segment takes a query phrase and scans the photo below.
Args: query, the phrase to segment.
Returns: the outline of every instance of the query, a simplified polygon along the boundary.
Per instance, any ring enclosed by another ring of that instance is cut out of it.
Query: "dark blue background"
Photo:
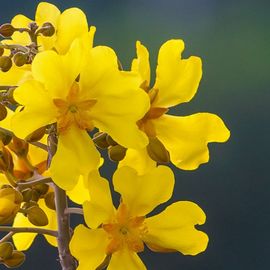
[[[173,200],[191,200],[199,204],[207,213],[207,222],[202,229],[208,233],[210,240],[208,249],[203,253],[195,257],[178,254],[162,254],[148,253],[141,255],[150,270],[180,269],[187,270],[262,270],[269,269],[270,239],[270,209],[269,205],[270,185],[269,169],[270,161],[270,53],[270,1],[255,1],[179,0],[92,0],[78,1],[64,0],[62,1],[50,1],[62,10],[74,6],[82,8],[88,16],[89,23],[97,26],[95,44],[110,45],[116,50],[125,67],[129,67],[131,60],[135,55],[135,41],[140,40],[151,50],[151,63],[155,66],[158,49],[163,42],[172,38],[183,38],[186,44],[185,56],[196,55],[202,57],[204,74],[198,93],[193,101],[178,108],[177,112],[182,115],[203,111],[215,112],[222,117],[232,132],[229,143],[210,145],[211,161],[194,172],[186,172],[175,169],[177,181]],[[27,253],[27,261],[20,269],[25,270],[60,269],[55,249],[48,247],[43,239],[39,238]],[[1,0],[0,23],[8,22],[18,12],[33,18],[37,1]],[[111,168],[107,168],[104,173],[109,177]]]

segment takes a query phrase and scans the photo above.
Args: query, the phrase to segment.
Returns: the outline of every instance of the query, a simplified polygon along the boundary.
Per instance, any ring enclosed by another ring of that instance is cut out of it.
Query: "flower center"
[[[154,125],[152,120],[160,117],[168,111],[168,108],[154,107],[153,102],[157,99],[158,93],[158,89],[154,89],[153,87],[148,93],[151,105],[150,109],[149,110],[144,116],[142,119],[137,122],[138,127],[147,134],[147,136],[151,138],[156,137],[156,133]]]
[[[112,223],[103,224],[103,229],[108,233],[108,237],[110,241],[107,247],[107,254],[111,254],[115,252],[124,248],[128,248],[130,250],[136,252],[140,252],[144,250],[144,244],[142,240],[142,236],[146,231],[146,227],[144,223],[145,217],[130,217],[127,208],[125,204],[121,203],[118,209],[116,214],[115,219]]]
[[[94,128],[91,117],[90,112],[92,108],[96,103],[97,101],[93,99],[86,100],[81,97],[80,92],[79,86],[77,82],[74,82],[66,98],[67,99],[53,99],[54,105],[58,108],[57,124],[58,132],[63,133],[68,130],[69,127],[74,124],[79,128],[85,130],[91,130]]]

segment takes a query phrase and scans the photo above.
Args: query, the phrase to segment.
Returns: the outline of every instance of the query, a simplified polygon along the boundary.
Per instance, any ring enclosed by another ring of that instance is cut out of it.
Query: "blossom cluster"
[[[196,203],[188,201],[176,201],[155,216],[150,214],[157,206],[168,201],[171,197],[174,189],[174,174],[169,164],[183,170],[196,170],[201,164],[209,162],[208,142],[226,142],[231,134],[220,117],[214,114],[202,112],[186,116],[171,115],[170,108],[190,101],[196,93],[202,76],[202,61],[196,55],[183,60],[184,42],[180,39],[172,39],[164,43],[159,50],[155,78],[151,74],[148,50],[140,41],[136,42],[136,55],[129,69],[124,70],[114,49],[94,44],[95,26],[89,26],[85,14],[79,8],[69,8],[62,12],[53,4],[41,2],[37,8],[34,20],[20,14],[15,16],[11,22],[0,25],[0,34],[3,38],[0,42],[0,175],[0,225],[13,225],[0,227],[0,231],[10,230],[11,234],[0,240],[0,263],[10,267],[18,267],[25,259],[23,252],[30,247],[37,233],[44,234],[48,242],[58,248],[62,269],[96,270],[147,269],[138,255],[146,247],[155,252],[179,252],[185,255],[195,255],[206,250],[209,237],[195,226],[205,223],[206,215]],[[86,222],[76,227],[71,236],[68,219],[72,213],[82,213]],[[102,177],[100,169],[106,162],[114,162],[118,165],[110,181]],[[114,207],[109,181],[120,196],[120,203]],[[83,207],[74,209],[67,205],[65,197]],[[70,256],[63,255],[63,247]],[[13,245],[9,240],[12,236]]]

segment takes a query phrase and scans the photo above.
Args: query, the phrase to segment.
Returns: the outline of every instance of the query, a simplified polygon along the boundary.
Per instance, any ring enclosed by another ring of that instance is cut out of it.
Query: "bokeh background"
[[[175,170],[177,181],[173,200],[190,200],[199,204],[207,213],[207,223],[200,228],[208,233],[210,240],[208,248],[205,252],[195,257],[178,254],[169,254],[145,253],[141,256],[150,270],[180,269],[189,270],[241,270],[264,270],[270,267],[270,239],[270,179],[269,175],[270,157],[270,7],[270,1],[228,0],[224,1],[212,0],[76,0],[66,0],[58,1],[50,0],[62,10],[74,6],[82,8],[88,16],[89,24],[97,26],[95,45],[109,45],[116,50],[125,68],[129,67],[132,59],[135,55],[135,41],[139,40],[150,49],[152,66],[155,67],[158,50],[162,43],[171,38],[182,38],[186,45],[184,56],[197,55],[203,59],[203,78],[196,96],[192,101],[177,108],[175,112],[182,115],[205,111],[215,113],[222,117],[231,131],[231,138],[227,144],[210,144],[211,158],[209,163],[201,166],[198,170],[190,172]],[[27,253],[27,260],[20,270],[60,269],[55,248],[47,246],[41,236]],[[33,18],[38,1],[0,0],[0,23],[8,22],[18,12]],[[102,171],[107,177],[111,174],[111,168]]]

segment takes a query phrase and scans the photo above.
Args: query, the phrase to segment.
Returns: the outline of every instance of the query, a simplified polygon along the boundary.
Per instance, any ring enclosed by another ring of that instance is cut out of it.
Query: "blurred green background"
[[[195,257],[178,254],[143,253],[142,257],[149,270],[181,269],[186,270],[235,270],[262,270],[269,269],[270,239],[270,179],[269,175],[270,157],[270,7],[270,1],[257,0],[259,1],[176,0],[64,0],[50,2],[55,4],[62,10],[74,6],[82,8],[88,17],[89,23],[97,27],[95,45],[109,45],[115,49],[125,68],[129,67],[132,59],[135,55],[135,41],[139,40],[150,49],[152,66],[154,72],[158,50],[162,43],[171,38],[182,38],[186,45],[184,56],[197,55],[203,59],[203,78],[196,96],[192,101],[177,108],[174,112],[181,115],[186,115],[197,112],[213,112],[222,117],[231,131],[231,138],[227,144],[210,144],[211,161],[194,172],[176,171],[176,188],[173,200],[190,200],[199,204],[207,214],[207,222],[201,229],[208,233],[210,240],[208,248],[205,252]],[[27,253],[27,261],[20,269],[25,270],[60,269],[57,259],[56,251],[50,247],[44,248],[45,241],[40,237]],[[36,5],[40,1],[1,0],[0,23],[8,22],[16,13],[22,13],[33,19]],[[110,175],[110,169],[104,173]]]

